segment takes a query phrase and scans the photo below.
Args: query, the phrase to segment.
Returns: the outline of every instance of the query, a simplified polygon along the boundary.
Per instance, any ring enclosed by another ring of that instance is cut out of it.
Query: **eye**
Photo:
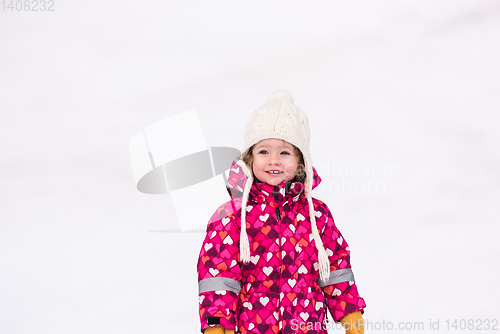
[[[282,155],[290,155],[290,153],[286,151],[281,152]]]
[[[261,150],[260,152],[259,150],[259,154],[265,154],[269,153],[265,150]]]

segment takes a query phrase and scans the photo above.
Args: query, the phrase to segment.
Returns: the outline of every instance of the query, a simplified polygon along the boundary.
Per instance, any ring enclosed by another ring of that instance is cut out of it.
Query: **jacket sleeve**
[[[355,281],[350,262],[350,251],[347,243],[334,223],[332,215],[326,204],[318,201],[319,205],[315,206],[316,216],[318,221],[318,227],[322,226],[322,239],[330,261],[330,274],[329,279],[326,283],[319,279],[318,282],[324,293],[328,309],[335,322],[339,322],[340,319],[349,314],[358,311],[364,312],[366,305],[364,299],[360,297]]]
[[[240,230],[235,222],[239,222],[239,218],[234,215],[234,207],[227,203],[219,208],[214,214],[207,225],[207,233],[200,252],[197,269],[198,273],[199,303],[199,310],[201,325],[201,331],[210,326],[221,326],[227,329],[236,329],[236,314],[241,285],[241,270],[239,258],[239,236]]]

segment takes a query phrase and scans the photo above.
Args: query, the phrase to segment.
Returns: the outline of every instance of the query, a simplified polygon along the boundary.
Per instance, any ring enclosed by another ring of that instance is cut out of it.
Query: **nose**
[[[280,165],[281,163],[280,158],[279,160],[279,156],[274,156],[274,155],[270,157],[269,162],[270,165]]]

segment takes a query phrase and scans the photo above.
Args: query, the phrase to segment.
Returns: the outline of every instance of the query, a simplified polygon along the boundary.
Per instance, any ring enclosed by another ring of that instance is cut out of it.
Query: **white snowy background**
[[[364,317],[371,322],[424,322],[424,333],[446,332],[446,319],[474,319],[499,319],[500,145],[500,2],[495,0],[267,1],[121,1],[116,0],[68,2],[55,0],[54,12],[0,11],[0,133],[1,137],[0,286],[0,334],[199,333],[196,261],[204,234],[153,232],[176,225],[176,215],[169,195],[147,195],[135,190],[128,149],[130,137],[149,125],[181,112],[197,108],[208,146],[243,147],[243,129],[252,112],[277,89],[287,89],[310,118],[312,155],[324,184],[314,195],[328,203],[338,226],[351,246],[352,264],[360,292],[368,304]],[[429,320],[440,321],[440,330],[429,330]]]

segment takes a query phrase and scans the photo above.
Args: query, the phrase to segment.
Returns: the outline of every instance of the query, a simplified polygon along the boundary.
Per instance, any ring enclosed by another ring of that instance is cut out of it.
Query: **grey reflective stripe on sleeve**
[[[205,279],[199,281],[199,293],[210,291],[223,290],[231,291],[239,295],[241,289],[241,285],[239,281],[233,279],[222,277],[213,277]]]
[[[320,287],[324,287],[332,284],[344,282],[349,281],[354,281],[354,276],[352,271],[350,267],[346,269],[341,269],[333,271],[330,271],[329,279],[325,282],[324,282],[320,279],[318,279],[318,283]]]

